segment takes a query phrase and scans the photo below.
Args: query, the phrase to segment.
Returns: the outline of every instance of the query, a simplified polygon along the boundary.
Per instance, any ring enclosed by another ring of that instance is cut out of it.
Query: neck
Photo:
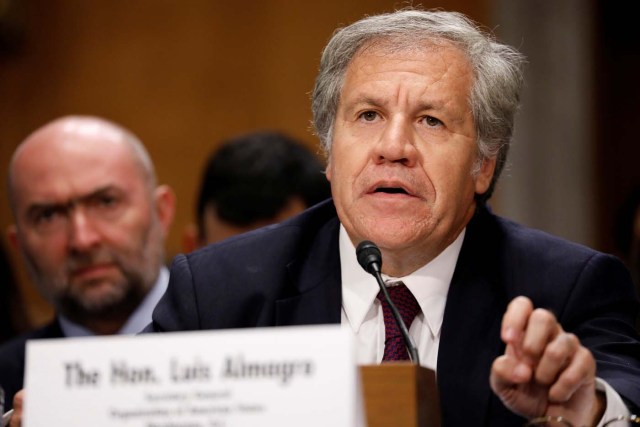
[[[444,238],[436,238],[432,236],[422,245],[416,245],[405,248],[387,250],[382,247],[380,248],[383,256],[382,272],[393,277],[403,277],[412,273],[431,262],[450,246],[460,235],[468,223],[473,213],[471,211],[471,215],[453,232],[448,235]]]
[[[415,250],[415,248],[404,250],[389,252],[381,248],[383,259],[382,272],[393,277],[402,277],[407,276],[429,263],[434,259],[456,239],[454,238],[444,246],[430,250],[426,249],[422,250]]]
[[[97,335],[113,335],[119,332],[126,322],[127,318],[122,319],[106,319],[97,320],[92,319],[83,323],[82,326],[88,329],[92,332]]]
[[[72,322],[85,328],[97,335],[111,335],[119,332],[142,301],[141,297],[132,298],[130,297],[113,306],[106,307],[99,311],[89,311],[75,304],[59,305],[57,310]]]

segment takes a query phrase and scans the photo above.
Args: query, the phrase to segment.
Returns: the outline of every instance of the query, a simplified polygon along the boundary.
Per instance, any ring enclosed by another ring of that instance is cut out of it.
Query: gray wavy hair
[[[335,32],[323,52],[319,72],[312,95],[313,126],[327,156],[331,151],[334,122],[340,99],[340,94],[347,68],[355,56],[365,48],[381,42],[387,50],[424,49],[425,43],[432,44],[452,43],[466,54],[474,72],[474,81],[469,100],[477,134],[478,157],[472,173],[477,173],[484,159],[496,158],[496,166],[490,187],[483,195],[475,195],[479,201],[484,202],[490,197],[505,163],[514,127],[514,118],[519,106],[520,91],[523,83],[523,72],[524,56],[512,47],[497,42],[494,37],[461,13],[436,10],[403,9],[395,12],[367,17]]]

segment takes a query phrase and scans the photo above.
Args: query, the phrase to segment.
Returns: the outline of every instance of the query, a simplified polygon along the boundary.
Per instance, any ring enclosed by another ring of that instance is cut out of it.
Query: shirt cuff
[[[604,392],[606,397],[606,408],[603,416],[597,425],[597,427],[602,427],[606,421],[621,415],[631,415],[631,414],[621,397],[607,382],[599,378],[596,378],[596,390],[599,391]]]

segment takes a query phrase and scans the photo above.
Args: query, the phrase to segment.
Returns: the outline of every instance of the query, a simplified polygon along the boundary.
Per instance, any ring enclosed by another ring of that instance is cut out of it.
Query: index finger
[[[14,407],[13,408],[12,414],[10,418],[10,422],[9,427],[20,427],[22,424],[22,416],[24,393],[24,388],[23,390],[18,391],[14,397],[13,402]]]
[[[522,340],[528,323],[529,318],[533,310],[533,303],[526,297],[522,296],[518,296],[510,302],[503,317],[501,329],[501,337],[504,342],[508,344],[516,344]]]

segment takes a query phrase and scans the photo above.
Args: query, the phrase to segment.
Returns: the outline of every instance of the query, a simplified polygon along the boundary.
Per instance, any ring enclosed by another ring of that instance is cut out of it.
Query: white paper
[[[323,426],[362,426],[362,405],[358,398],[358,378],[351,333],[336,325],[223,330],[123,336],[38,340],[27,343],[24,427],[69,427],[188,427]]]

